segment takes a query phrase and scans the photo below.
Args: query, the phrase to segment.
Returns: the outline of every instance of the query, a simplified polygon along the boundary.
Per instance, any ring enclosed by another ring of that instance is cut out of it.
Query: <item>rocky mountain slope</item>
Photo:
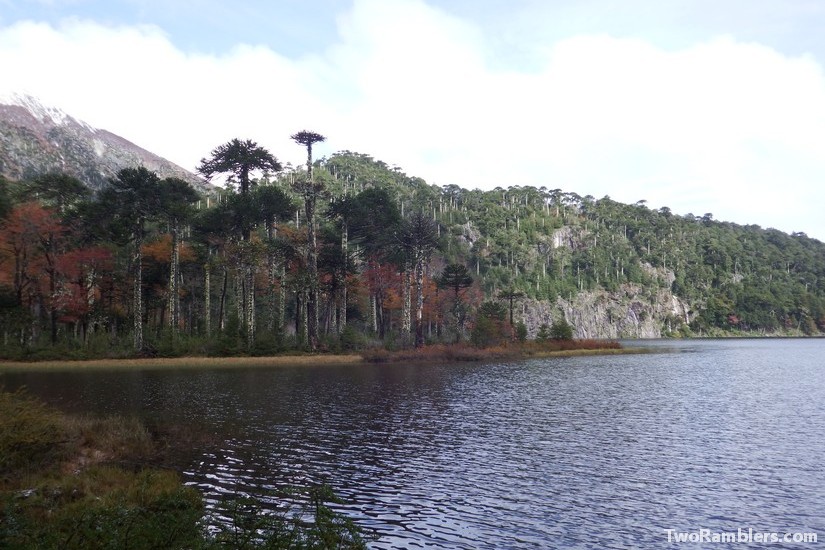
[[[627,205],[605,197],[582,196],[553,187],[510,186],[485,191],[450,185],[438,188],[360,153],[341,152],[321,161],[339,186],[342,181],[352,190],[378,186],[388,189],[406,212],[423,211],[439,225],[440,249],[436,275],[447,262],[467,265],[485,299],[505,300],[502,296],[515,293],[514,318],[525,323],[529,336],[535,336],[540,326],[564,317],[579,338],[622,338],[740,334],[820,336],[825,333],[825,244],[802,233],[786,234],[778,230],[714,220],[712,215],[674,214],[669,208],[649,209],[643,201]]]
[[[48,172],[62,172],[74,176],[94,189],[98,189],[121,169],[127,167],[144,166],[164,177],[178,177],[188,182],[201,192],[210,188],[201,178],[179,166],[148,151],[115,134],[102,129],[98,129],[72,117],[59,109],[45,106],[32,96],[16,95],[0,96],[0,174],[10,180],[26,180]]]

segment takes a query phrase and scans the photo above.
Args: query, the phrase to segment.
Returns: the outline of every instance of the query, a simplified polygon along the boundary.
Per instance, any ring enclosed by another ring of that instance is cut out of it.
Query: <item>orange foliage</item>
[[[170,234],[164,234],[147,243],[144,243],[141,249],[145,260],[151,260],[160,263],[169,263],[171,259],[172,239]],[[179,261],[182,263],[190,262],[195,260],[195,254],[191,246],[185,242],[179,242]]]
[[[89,313],[94,305],[100,300],[100,281],[112,271],[112,252],[103,247],[93,247],[91,248],[74,250],[61,255],[59,262],[61,272],[65,278],[59,297],[59,307],[63,313],[61,321],[75,322]]]
[[[48,277],[44,276],[46,272],[54,273],[58,244],[67,231],[54,214],[53,210],[34,202],[28,202],[15,207],[0,228],[0,284],[11,285],[21,299],[30,299],[33,295],[45,290],[40,287],[48,281]]]

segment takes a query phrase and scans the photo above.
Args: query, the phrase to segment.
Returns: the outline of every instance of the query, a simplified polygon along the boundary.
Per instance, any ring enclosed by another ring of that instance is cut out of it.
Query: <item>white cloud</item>
[[[27,90],[96,126],[108,128],[190,169],[215,146],[234,137],[254,139],[288,162],[301,163],[303,152],[287,136],[305,127],[330,136],[321,154],[342,148],[365,152],[435,183],[487,188],[517,184],[543,185],[630,202],[646,198],[653,207],[668,205],[677,213],[714,213],[716,218],[801,231],[825,239],[825,224],[815,207],[823,202],[825,174],[825,83],[820,64],[811,57],[788,58],[767,47],[723,37],[678,51],[661,49],[646,41],[605,36],[578,36],[555,43],[529,45],[536,52],[544,52],[544,62],[533,72],[493,70],[488,58],[489,42],[479,29],[416,0],[357,0],[350,12],[340,18],[338,43],[322,54],[293,61],[266,48],[240,45],[220,56],[184,54],[156,27],[109,27],[88,21],[66,20],[57,28],[29,22],[0,29],[0,64],[4,69],[3,85]]]

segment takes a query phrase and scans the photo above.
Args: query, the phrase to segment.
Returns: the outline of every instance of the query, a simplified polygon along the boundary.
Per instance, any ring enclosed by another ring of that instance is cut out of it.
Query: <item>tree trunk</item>
[[[302,303],[303,305],[302,326],[303,342],[309,342],[309,323],[308,318],[309,318],[307,305],[309,298],[309,291],[304,290],[306,291],[302,291],[303,295],[303,299]]]
[[[244,282],[245,282],[243,266],[241,265],[236,265],[235,274],[233,282],[235,305],[235,310],[238,322],[238,327],[239,331],[242,331],[244,326],[245,304],[246,293],[244,291]],[[233,335],[238,337],[239,334]]]
[[[246,290],[247,295],[246,302],[246,312],[245,317],[246,323],[247,347],[250,348],[254,345],[255,331],[255,283],[254,279],[255,273],[252,265],[248,264],[245,266]]]
[[[317,248],[315,210],[315,196],[311,192],[305,196],[305,206],[307,221],[307,234],[308,238],[307,249],[307,265],[310,284],[307,302],[307,321],[308,337],[310,348],[315,351],[318,345],[318,282],[317,259]],[[310,171],[310,183],[311,181],[311,169]]]
[[[267,260],[267,284],[268,288],[267,296],[268,314],[266,319],[268,332],[273,333],[279,328],[278,319],[278,310],[276,289],[277,271],[276,257],[273,249],[273,245],[276,233],[275,223],[271,219],[267,221],[266,225],[269,248]]]
[[[178,283],[179,245],[179,238],[177,224],[174,220],[171,225],[171,246],[170,269],[168,305],[168,318],[170,330],[173,337],[177,333],[179,322],[179,310],[180,304],[179,300]]]
[[[204,312],[205,332],[208,337],[211,333],[211,268],[208,262],[204,266]]]
[[[281,267],[281,271],[278,306],[278,316],[277,320],[278,324],[278,328],[283,334],[285,326],[285,314],[286,292],[286,266],[284,262]]]
[[[416,325],[415,330],[416,335],[415,346],[420,348],[424,344],[423,321],[423,307],[424,297],[423,286],[424,266],[423,257],[416,260],[415,271],[416,303]]]
[[[223,266],[223,281],[219,305],[219,330],[223,333],[225,330],[225,313],[226,299],[228,287],[228,270],[226,266]]]
[[[56,293],[56,273],[54,268],[49,268],[49,275],[50,303],[49,311],[50,323],[50,336],[52,345],[57,344],[57,322]]]
[[[143,324],[142,315],[143,309],[142,296],[142,222],[135,231],[135,249],[133,259],[135,269],[135,273],[133,291],[134,329],[134,349],[138,352],[142,351],[144,346],[143,335]]]
[[[401,329],[402,335],[402,341],[408,345],[411,332],[411,277],[409,272],[406,268],[402,273],[401,281],[402,289],[402,325]]]
[[[370,298],[369,312],[370,320],[370,326],[374,334],[378,333],[377,313],[376,308],[376,297],[374,293],[371,293],[369,298]]]
[[[347,302],[348,298],[347,293],[347,269],[348,247],[348,227],[346,221],[344,221],[342,229],[342,240],[343,270],[341,285],[339,306],[338,327],[339,333],[342,333],[347,323]]]
[[[295,324],[295,331],[296,341],[301,341],[303,337],[303,333],[301,328],[303,324],[302,321],[302,290],[297,290],[295,294],[295,314],[294,318]]]

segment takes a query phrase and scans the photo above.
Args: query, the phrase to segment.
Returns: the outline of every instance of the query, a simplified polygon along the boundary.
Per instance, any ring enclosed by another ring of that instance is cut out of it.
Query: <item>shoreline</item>
[[[8,370],[30,370],[39,369],[43,370],[68,368],[89,369],[122,368],[225,368],[259,366],[264,367],[285,366],[337,365],[356,364],[364,362],[362,356],[355,354],[338,355],[318,354],[316,355],[286,355],[254,357],[250,356],[218,357],[196,356],[141,358],[123,358],[80,360],[8,361],[0,361],[0,372]]]
[[[298,355],[215,357],[196,356],[149,358],[96,359],[89,360],[52,360],[23,362],[15,361],[0,361],[0,372],[35,370],[144,368],[171,369],[269,367],[331,366],[354,365],[388,365],[455,362],[464,363],[470,362],[483,363],[492,361],[574,357],[582,356],[638,354],[653,352],[649,348],[628,347],[616,349],[578,349],[525,353],[517,353],[504,357],[494,355],[476,360],[458,360],[447,357],[436,357],[425,360],[401,360],[391,359],[379,362],[366,360],[361,354],[332,354]]]

